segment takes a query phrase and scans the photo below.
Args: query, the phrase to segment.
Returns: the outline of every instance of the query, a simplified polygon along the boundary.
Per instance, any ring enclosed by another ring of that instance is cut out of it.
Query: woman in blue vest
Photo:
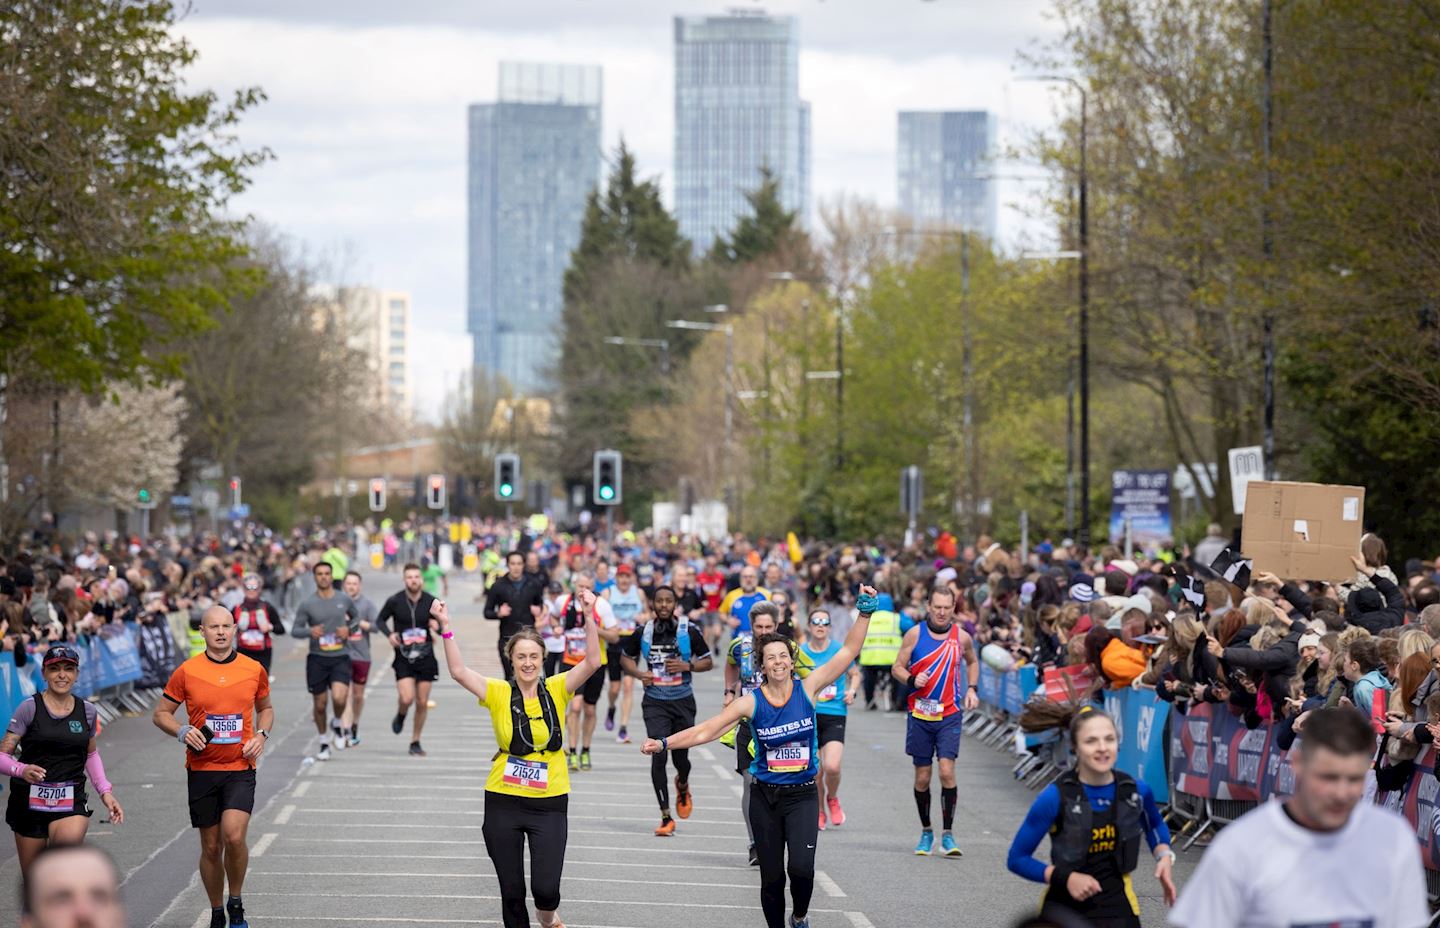
[[[1115,768],[1119,737],[1113,719],[1104,712],[1084,705],[1070,721],[1070,734],[1076,765],[1038,795],[1010,847],[1007,864],[1012,873],[1047,886],[1042,898],[1042,916],[1056,908],[1083,915],[1094,928],[1140,928],[1139,907],[1130,876],[1137,867],[1142,836],[1156,859],[1155,878],[1162,884],[1166,905],[1174,905],[1176,891],[1171,874],[1175,856],[1169,845],[1170,837],[1148,785]],[[1047,865],[1033,856],[1044,836],[1050,834],[1052,863]]]
[[[764,680],[759,688],[730,702],[718,715],[667,738],[645,740],[642,750],[649,755],[670,749],[687,749],[713,741],[744,719],[749,721],[754,736],[753,780],[748,815],[754,835],[761,877],[761,903],[768,928],[785,928],[785,885],[788,874],[792,901],[791,928],[809,928],[808,909],[814,882],[819,806],[817,786],[818,746],[815,704],[819,693],[842,676],[859,656],[871,615],[877,608],[876,590],[862,585],[856,604],[858,616],[839,651],[801,681],[796,674],[795,643],[778,634],[765,634],[754,640],[754,651],[762,666]]]

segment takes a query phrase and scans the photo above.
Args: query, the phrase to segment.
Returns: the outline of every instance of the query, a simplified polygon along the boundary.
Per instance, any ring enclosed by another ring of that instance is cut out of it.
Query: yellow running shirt
[[[536,698],[524,700],[524,710],[531,720],[531,736],[538,749],[536,753],[520,757],[501,752],[494,760],[486,784],[486,791],[508,795],[541,798],[569,794],[569,784],[564,749],[549,752],[542,750],[549,740],[550,732],[543,721],[540,700]],[[509,746],[513,733],[511,702],[512,691],[509,682],[488,677],[485,698],[477,701],[489,710],[498,745]],[[545,678],[544,685],[550,694],[562,725],[570,696],[565,687],[564,673]]]

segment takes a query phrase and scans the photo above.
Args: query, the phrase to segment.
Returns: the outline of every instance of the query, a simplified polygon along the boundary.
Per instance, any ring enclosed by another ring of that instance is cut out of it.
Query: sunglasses
[[[831,620],[827,618],[823,619],[813,619],[809,620],[809,625],[814,626],[827,626],[831,625]]]

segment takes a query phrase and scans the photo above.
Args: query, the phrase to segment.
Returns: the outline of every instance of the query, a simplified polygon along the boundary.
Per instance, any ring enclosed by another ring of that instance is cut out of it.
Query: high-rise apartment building
[[[996,182],[992,179],[997,135],[995,115],[984,111],[927,111],[899,113],[897,156],[898,208],[918,225],[926,227],[965,229],[994,240],[997,231],[998,205]]]
[[[362,379],[356,397],[375,411],[385,410],[409,419],[413,412],[414,396],[413,392],[411,298],[408,293],[365,286],[349,286],[339,288],[319,287],[312,293],[317,323],[343,335],[348,347],[362,354],[365,360],[364,369],[355,373]]]
[[[558,357],[557,328],[561,317],[563,274],[579,239],[587,197],[600,181],[602,75],[599,66],[520,63],[501,63],[497,103],[471,105],[468,115],[468,324],[473,337],[475,367],[481,375],[502,375],[522,394],[546,389],[546,373]]]
[[[810,168],[810,108],[798,95],[798,31],[794,17],[774,17],[746,10],[729,16],[675,17],[675,129],[674,166],[675,212],[681,231],[700,253],[733,229],[737,217],[749,211],[744,195],[760,186],[761,168],[769,168],[779,181],[782,204],[808,225]]]

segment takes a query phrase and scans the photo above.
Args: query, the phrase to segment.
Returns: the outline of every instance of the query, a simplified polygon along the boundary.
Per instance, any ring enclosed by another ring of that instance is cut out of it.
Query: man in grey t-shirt
[[[358,610],[349,597],[333,588],[333,568],[323,560],[312,568],[317,591],[298,605],[291,633],[294,638],[310,638],[306,667],[307,687],[313,698],[313,714],[320,742],[317,760],[328,760],[331,755],[326,739],[326,696],[328,692],[338,726],[345,713],[352,676],[352,664],[348,649],[350,637],[360,624]],[[335,739],[337,747],[344,743],[338,733]]]
[[[365,690],[371,666],[371,646],[370,637],[377,627],[378,606],[361,592],[362,578],[360,573],[352,570],[345,575],[342,592],[355,604],[359,623],[351,634],[348,643],[348,653],[351,659],[352,677],[349,689],[345,723],[340,733],[349,747],[357,746],[360,742],[358,726],[365,700]]]

